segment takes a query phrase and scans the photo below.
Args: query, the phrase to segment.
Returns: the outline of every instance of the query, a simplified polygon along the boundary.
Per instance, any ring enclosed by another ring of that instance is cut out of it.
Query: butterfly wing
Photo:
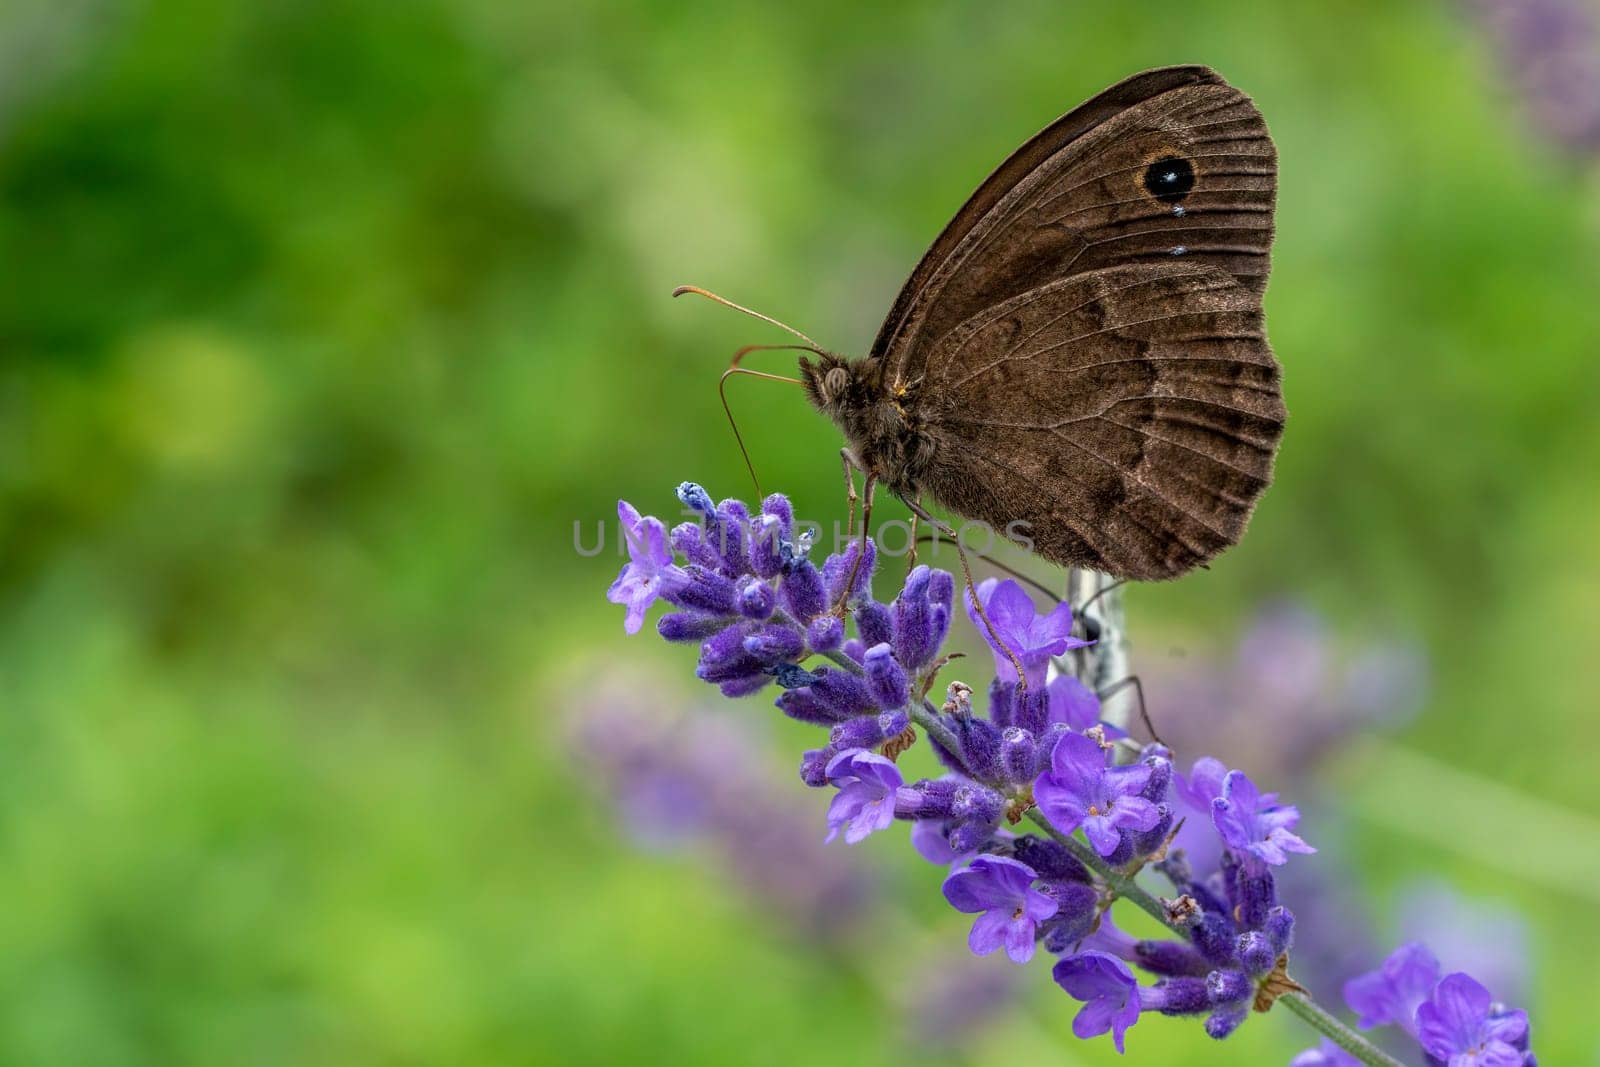
[[[918,486],[960,514],[997,524],[1030,522],[1036,551],[1047,558],[1132,577],[1172,577],[1235,543],[1269,477],[1283,418],[1277,368],[1261,331],[1260,298],[1268,273],[1276,181],[1275,151],[1259,113],[1249,99],[1205,67],[1177,67],[1145,72],[1107,90],[1034,137],[987,179],[918,266],[881,330],[873,351],[883,362],[885,384],[917,411],[938,455]]]
[[[1257,294],[1218,268],[1173,262],[1105,268],[1052,281],[982,312],[942,338],[929,357],[943,375],[936,406],[925,414],[940,453],[919,487],[956,512],[1003,530],[1027,537],[1038,554],[1057,562],[1140,579],[1172,578],[1209,559],[1239,539],[1256,499],[1267,486],[1284,419],[1277,365],[1264,338]]]

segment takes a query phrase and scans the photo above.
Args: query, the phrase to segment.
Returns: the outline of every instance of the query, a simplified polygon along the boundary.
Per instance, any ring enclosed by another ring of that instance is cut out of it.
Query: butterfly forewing
[[[934,271],[947,261],[961,240],[985,217],[1000,199],[1042,166],[1064,146],[1131,107],[1180,87],[1197,84],[1224,84],[1218,74],[1202,66],[1175,66],[1144,71],[1115,84],[1056,120],[1013,152],[975,191],[927,251],[900,292],[870,351],[880,357],[895,346],[919,297],[927,297],[928,282]]]
[[[1226,270],[1248,287],[1264,290],[1272,235],[1276,164],[1274,150],[1258,111],[1245,96],[1226,84],[1186,85],[1131,106],[1057,149],[995,201],[927,275],[924,286],[909,300],[909,312],[886,356],[907,382],[919,373],[929,345],[971,315],[1049,280],[1106,266],[1181,258]]]
[[[879,337],[885,385],[902,397],[937,453],[917,487],[964,516],[996,525],[1028,521],[1036,552],[1053,560],[1139,578],[1171,577],[1196,566],[1237,541],[1269,476],[1284,417],[1276,366],[1262,332],[1259,300],[1267,276],[1275,191],[1275,153],[1260,116],[1247,97],[1204,68],[1168,68],[1132,78],[1073,112],[1020,149],[974,196],[915,272]]]

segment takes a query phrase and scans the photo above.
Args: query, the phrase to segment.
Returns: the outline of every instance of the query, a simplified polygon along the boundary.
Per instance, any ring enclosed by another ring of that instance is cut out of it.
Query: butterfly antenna
[[[700,287],[687,285],[675,288],[672,293],[673,298],[689,293],[702,296],[728,307],[776,326],[803,340],[810,346],[817,347],[817,342],[800,331],[771,317],[738,304]]]
[[[1166,745],[1157,731],[1147,709],[1141,680],[1138,675],[1129,675],[1096,694],[1103,704],[1125,689],[1132,687],[1136,698],[1139,714],[1146,729],[1155,743]]]
[[[802,350],[822,354],[820,350],[812,346],[784,345],[750,345],[738,350],[719,380],[718,389],[720,399],[736,441],[752,478],[758,499],[763,496],[758,477],[755,472],[751,458],[731,410],[726,391],[726,382],[733,375],[744,375],[791,384],[804,384],[800,379],[747,369],[739,365],[746,354],[756,351],[785,350]]]

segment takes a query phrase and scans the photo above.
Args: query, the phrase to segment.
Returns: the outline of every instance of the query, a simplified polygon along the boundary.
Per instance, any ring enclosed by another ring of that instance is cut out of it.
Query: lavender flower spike
[[[626,605],[625,631],[630,634],[639,632],[647,610],[657,598],[674,592],[687,582],[688,574],[674,564],[664,525],[656,517],[642,517],[632,505],[619,499],[618,510],[621,531],[627,542],[630,558],[606,594],[612,604]]]
[[[1073,622],[1070,604],[1062,601],[1047,615],[1037,616],[1033,601],[1016,581],[989,579],[977,585],[976,595],[1003,646],[997,644],[973,606],[969,595],[963,598],[968,614],[993,651],[996,674],[1005,682],[1016,683],[1017,677],[1008,650],[1022,662],[1028,689],[1039,690],[1044,686],[1050,658],[1072,649],[1084,647],[1091,643],[1071,636]]]
[[[926,699],[955,608],[951,573],[916,566],[889,602],[875,600],[870,582],[875,545],[865,544],[858,580],[846,591],[857,556],[846,550],[815,566],[808,558],[810,536],[794,537],[793,510],[784,496],[769,497],[758,514],[736,500],[714,505],[704,488],[685,482],[678,495],[702,520],[671,531],[621,501],[618,510],[631,558],[610,588],[608,599],[627,607],[626,628],[634,633],[657,598],[676,606],[657,626],[665,640],[699,643],[696,675],[734,698],[777,684],[776,707],[790,718],[827,732],[822,744],[803,753],[798,771],[807,787],[833,786],[826,837],[854,844],[902,819],[911,823],[911,845],[928,861],[942,865],[946,901],[970,917],[970,952],[1025,963],[1040,950],[1056,956],[1053,979],[1081,1003],[1072,1028],[1081,1039],[1109,1032],[1119,1053],[1142,1012],[1194,1017],[1211,1039],[1227,1039],[1274,988],[1293,938],[1296,917],[1280,899],[1279,871],[1290,854],[1316,851],[1296,834],[1300,813],[1215,759],[1198,759],[1186,775],[1175,774],[1172,751],[1160,743],[1142,747],[1137,762],[1116,766],[1096,691],[1065,673],[1049,680],[1052,657],[1090,643],[1074,637],[1072,610],[1062,603],[1041,616],[1017,582],[989,580],[976,590],[967,612],[994,652],[994,674],[950,684],[943,708]],[[1494,1004],[1484,984],[1462,972],[1441,979],[1438,962],[1421,944],[1409,944],[1344,989],[1362,1027],[1391,1024],[1406,1028],[1429,1067],[1535,1067],[1526,1013]],[[1296,1055],[1291,1067],[1341,1067],[1388,1061],[1331,1014],[1288,997],[1286,1004],[1332,1040]],[[704,821],[707,812],[746,810],[747,804],[716,804],[631,762],[623,769],[646,805]],[[891,757],[918,735],[950,773],[907,785]],[[1107,899],[1133,903],[1173,933],[1170,940],[1138,940],[1115,927]],[[1166,901],[1127,883],[1158,850],[1166,853],[1154,866],[1178,894]],[[1049,837],[1009,831],[1030,806]],[[1338,911],[1306,909],[1310,929],[1341,926]],[[1189,842],[1165,852],[1181,809],[1187,810]],[[685,733],[684,743],[727,765],[730,754]],[[988,690],[987,715],[973,709],[973,690]],[[761,836],[760,820],[745,819],[737,832]]]
[[[1533,1064],[1532,1054],[1527,1052],[1528,1020],[1523,1011],[1499,1011],[1493,1005],[1489,991],[1469,975],[1458,972],[1443,977],[1426,1001],[1417,1009],[1415,1017],[1418,1040],[1430,1057],[1451,1067],[1522,1067]]]
[[[1003,946],[1012,962],[1025,963],[1033,957],[1038,924],[1052,917],[1059,907],[1055,900],[1032,887],[1036,874],[1032,868],[1012,858],[984,855],[974,859],[971,865],[948,876],[943,884],[944,897],[959,911],[978,914],[969,934],[969,946],[975,955],[988,955]]]
[[[838,753],[827,766],[827,779],[839,789],[830,805],[827,816],[830,832],[824,841],[831,842],[844,828],[846,843],[857,843],[876,831],[884,829],[893,823],[896,790],[904,784],[896,764],[886,758],[861,749],[853,749]]]
[[[1223,781],[1221,795],[1212,802],[1212,821],[1223,840],[1238,854],[1251,856],[1267,865],[1280,866],[1287,862],[1287,853],[1311,854],[1317,851],[1291,831],[1299,821],[1298,808],[1276,805],[1277,794],[1260,794],[1249,778],[1241,771],[1231,771]]]
[[[1149,831],[1161,819],[1157,804],[1140,795],[1148,783],[1152,770],[1143,764],[1120,767],[1106,767],[1106,753],[1087,735],[1063,734],[1052,753],[1050,768],[1038,777],[1034,786],[1034,798],[1039,809],[1058,830],[1069,835],[1081,825],[1090,842],[1102,856],[1109,856],[1118,848],[1124,830]]]

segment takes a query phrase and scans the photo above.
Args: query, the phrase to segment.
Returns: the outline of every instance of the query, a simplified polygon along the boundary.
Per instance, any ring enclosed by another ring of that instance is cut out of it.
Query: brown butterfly
[[[864,359],[821,352],[799,365],[811,403],[839,424],[855,465],[915,506],[926,495],[965,518],[1028,536],[1035,552],[1049,561],[1134,579],[1170,579],[1202,564],[1239,540],[1258,498],[1268,485],[1285,417],[1278,365],[1263,334],[1262,294],[1267,281],[1276,185],[1276,154],[1262,118],[1250,99],[1204,66],[1148,70],[1105,90],[1031,138],[983,182],[916,266]]]

